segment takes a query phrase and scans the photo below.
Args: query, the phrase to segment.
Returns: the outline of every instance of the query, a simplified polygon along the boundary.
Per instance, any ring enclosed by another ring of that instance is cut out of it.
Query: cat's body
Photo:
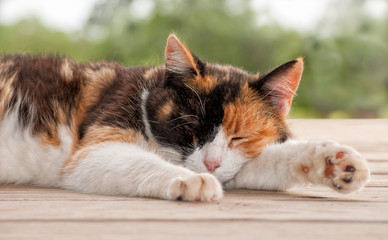
[[[215,200],[223,196],[220,181],[225,187],[283,190],[300,183],[310,183],[325,184],[342,192],[354,191],[363,186],[369,177],[369,171],[365,160],[353,149],[331,142],[315,142],[288,140],[290,134],[285,121],[303,70],[303,61],[299,59],[286,63],[265,76],[252,75],[234,67],[215,65],[202,62],[172,35],[168,39],[166,51],[166,65],[159,67],[126,67],[113,63],[78,64],[66,58],[38,56],[17,55],[0,58],[0,183],[33,184],[60,187],[85,192],[191,200]]]

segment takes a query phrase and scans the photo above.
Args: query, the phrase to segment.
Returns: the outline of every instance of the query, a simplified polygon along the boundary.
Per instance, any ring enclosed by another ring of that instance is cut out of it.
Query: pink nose
[[[204,163],[207,169],[210,173],[213,173],[219,166],[220,168],[220,164],[219,162],[209,161],[205,160]]]

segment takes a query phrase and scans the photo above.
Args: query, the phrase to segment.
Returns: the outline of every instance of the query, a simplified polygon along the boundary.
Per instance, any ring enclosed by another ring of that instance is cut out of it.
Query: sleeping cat
[[[330,141],[303,141],[291,139],[286,119],[303,71],[303,60],[299,58],[284,64],[265,75],[251,74],[235,67],[206,63],[195,56],[173,34],[168,37],[165,55],[165,65],[157,67],[127,67],[111,62],[79,64],[69,59],[52,56],[13,55],[0,57],[0,184],[30,184],[63,188],[88,193],[112,194],[192,201],[210,201],[220,199],[223,195],[223,188],[246,188],[268,190],[285,190],[295,185],[309,183],[326,185],[342,193],[347,193],[360,189],[369,179],[369,170],[366,160],[352,148]]]

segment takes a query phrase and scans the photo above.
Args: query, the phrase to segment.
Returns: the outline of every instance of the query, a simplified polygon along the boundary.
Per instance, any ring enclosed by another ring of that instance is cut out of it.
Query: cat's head
[[[179,41],[175,35],[169,35],[165,55],[165,82],[163,87],[155,89],[149,94],[146,106],[151,133],[160,145],[183,161],[184,166],[196,172],[210,172],[223,182],[230,180],[240,169],[244,163],[258,156],[265,145],[286,140],[290,136],[286,121],[293,97],[297,89],[303,70],[303,60],[300,58],[286,63],[265,75],[250,74],[238,68],[207,63],[200,60],[194,55]]]

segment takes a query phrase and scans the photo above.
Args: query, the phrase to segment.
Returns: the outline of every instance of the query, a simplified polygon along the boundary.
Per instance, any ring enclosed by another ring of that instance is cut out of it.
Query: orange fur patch
[[[63,59],[63,61],[61,67],[60,73],[63,78],[68,82],[73,80],[73,74],[74,76],[73,69],[73,62],[67,59]]]
[[[0,120],[1,120],[8,109],[8,105],[11,98],[13,94],[12,81],[12,79],[7,80],[1,79],[0,80]]]
[[[277,121],[266,113],[266,105],[258,99],[257,94],[252,91],[246,84],[243,88],[238,99],[234,102],[227,105],[224,110],[223,127],[228,141],[230,142],[229,147],[240,149],[245,156],[249,158],[253,158],[260,154],[264,146],[277,140],[279,137],[277,130]],[[242,139],[234,141],[231,139],[237,137]]]
[[[50,136],[45,132],[40,133],[36,133],[36,134],[41,140],[42,145],[49,145],[55,147],[59,147],[61,143],[58,133],[55,128],[55,131],[52,136]]]
[[[107,67],[101,67],[96,70],[91,68],[87,68],[83,73],[86,79],[85,84],[82,89],[81,97],[78,111],[74,111],[72,114],[73,123],[71,128],[73,133],[73,139],[78,139],[77,134],[78,128],[83,120],[88,109],[99,100],[100,95],[103,90],[104,89],[111,84],[116,76],[116,73],[112,66],[111,68]],[[74,140],[74,146],[78,144],[78,142]]]
[[[172,112],[174,107],[174,102],[173,104],[172,100],[169,100],[168,102],[164,104],[161,108],[158,109],[157,114],[157,118],[160,120],[166,120],[168,117]]]
[[[187,86],[192,88],[203,93],[207,94],[217,86],[217,80],[214,76],[210,75],[206,75],[203,77],[202,77],[198,75],[195,79],[187,81],[185,84]]]
[[[8,105],[11,98],[13,94],[13,89],[12,84],[17,74],[18,73],[15,73],[9,78],[6,77],[4,73],[8,70],[9,67],[13,65],[12,61],[1,62],[1,59],[0,62],[0,121],[6,113],[8,109]]]
[[[50,145],[55,147],[59,147],[61,143],[58,132],[58,126],[61,125],[66,125],[67,118],[66,115],[63,110],[58,101],[52,100],[47,104],[51,104],[51,108],[55,111],[53,111],[57,120],[56,122],[46,122],[45,124],[49,130],[50,134],[46,132],[35,132],[36,135],[39,136],[43,145]]]
[[[124,142],[131,143],[135,142],[141,137],[141,133],[135,130],[131,129],[124,129],[108,126],[91,126],[93,127],[89,127],[84,137],[81,142],[80,141],[81,146],[91,145],[103,142],[109,141]]]
[[[149,80],[157,78],[157,76],[160,71],[160,69],[163,67],[151,67],[151,68],[145,71],[143,76],[144,78],[145,79]]]
[[[109,86],[112,82],[116,76],[116,73],[114,69],[107,67],[102,67],[97,70],[87,69],[84,71],[84,75],[87,79],[86,83],[82,92],[81,100],[81,104],[80,108],[84,110],[88,109],[92,105],[98,100],[102,90]]]

